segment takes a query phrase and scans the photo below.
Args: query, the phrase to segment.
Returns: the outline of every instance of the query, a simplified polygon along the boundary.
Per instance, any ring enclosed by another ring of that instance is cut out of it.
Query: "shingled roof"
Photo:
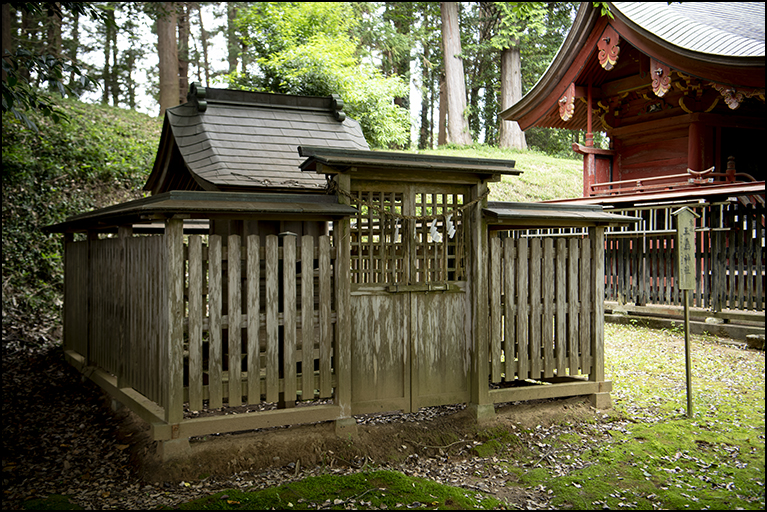
[[[204,88],[192,84],[187,103],[166,110],[159,148],[153,169],[143,189],[156,194],[172,190],[249,191],[281,190],[294,192],[307,191],[315,192],[326,187],[325,177],[301,172],[299,167],[303,160],[298,154],[297,147],[303,145],[359,150],[369,149],[358,122],[346,116],[342,110],[343,104],[339,97],[311,97]]]

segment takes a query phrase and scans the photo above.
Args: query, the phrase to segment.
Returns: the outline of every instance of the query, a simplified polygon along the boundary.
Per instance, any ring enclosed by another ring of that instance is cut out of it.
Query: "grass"
[[[609,421],[616,425],[583,452],[582,459],[591,465],[560,477],[543,468],[528,472],[519,480],[524,486],[541,485],[552,491],[554,508],[572,507],[579,509],[618,508],[653,509],[763,509],[765,504],[764,481],[765,472],[764,443],[765,427],[764,356],[760,353],[723,347],[709,337],[694,337],[692,353],[694,416],[687,419],[683,334],[628,326],[606,325],[606,375],[613,381],[615,409]]]
[[[225,491],[178,506],[183,510],[229,510],[236,509],[259,510],[265,509],[302,510],[322,508],[343,509],[375,508],[379,509],[424,508],[446,510],[489,509],[503,506],[499,500],[477,493],[436,483],[426,479],[406,476],[394,471],[370,471],[345,476],[325,475],[307,478],[301,481],[253,492]]]
[[[490,200],[495,201],[526,202],[535,202],[556,199],[582,197],[582,161],[580,157],[570,159],[553,157],[534,150],[516,150],[496,148],[478,144],[472,146],[459,148],[448,146],[432,150],[424,150],[417,153],[445,156],[455,156],[469,158],[484,158],[508,160],[514,160],[516,169],[523,171],[520,176],[503,176],[501,181],[490,184]]]

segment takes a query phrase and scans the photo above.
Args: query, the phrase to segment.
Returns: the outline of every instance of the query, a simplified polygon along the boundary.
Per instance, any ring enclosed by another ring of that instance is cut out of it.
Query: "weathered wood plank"
[[[518,370],[517,375],[519,379],[529,379],[529,316],[528,293],[529,289],[528,284],[528,238],[522,238],[517,241],[517,300],[518,310],[517,314],[518,366]]]
[[[229,321],[228,332],[228,367],[229,407],[237,407],[242,404],[241,383],[241,363],[242,337],[241,322],[242,308],[241,288],[242,278],[240,253],[241,255],[241,239],[239,235],[233,234],[228,237],[228,246],[229,255],[227,263],[228,273],[228,299],[227,312]]]
[[[490,329],[491,379],[493,383],[497,383],[501,381],[502,366],[501,365],[501,332],[502,328],[501,307],[501,295],[502,291],[501,280],[501,240],[497,237],[493,237],[489,239],[490,243],[490,285],[488,288],[490,295]]]
[[[284,401],[290,403],[295,402],[296,398],[296,316],[296,236],[290,234],[283,237],[283,313],[284,317],[283,334],[283,364],[284,386]]]
[[[279,393],[279,364],[278,309],[279,305],[278,258],[278,236],[269,234],[266,238],[266,254],[265,259],[266,287],[265,291],[266,303],[266,398],[266,402],[277,402]]]
[[[167,344],[165,348],[164,366],[167,372],[166,380],[163,384],[167,393],[167,397],[165,405],[165,420],[169,423],[179,423],[183,417],[183,339],[184,287],[185,273],[183,253],[183,221],[179,219],[168,219],[165,224],[166,275],[167,289],[167,314],[166,318],[167,326],[167,338],[163,341]]]
[[[332,392],[331,377],[332,339],[331,310],[331,300],[332,278],[331,271],[330,236],[321,236],[319,240],[319,318],[320,336],[319,359],[319,394],[320,398],[330,397]]]
[[[259,338],[260,324],[260,237],[256,235],[248,235],[246,245],[247,252],[246,269],[247,291],[247,329],[246,333],[247,339],[247,403],[252,404],[260,402],[260,342]]]
[[[208,264],[208,275],[209,337],[208,379],[209,383],[209,409],[221,408],[223,404],[222,329],[221,323],[222,319],[222,241],[220,235],[209,235]]]
[[[588,229],[591,243],[592,259],[593,264],[592,285],[593,308],[591,334],[591,368],[589,372],[589,380],[601,382],[605,380],[604,365],[605,361],[604,344],[604,301],[600,298],[604,297],[604,251],[605,227],[593,227]]]
[[[516,312],[516,288],[515,290],[517,268],[516,263],[516,251],[514,239],[510,238],[506,238],[503,242],[503,274],[504,306],[504,345],[505,367],[505,378],[506,382],[511,382],[515,380],[517,371],[516,328],[517,323]]]
[[[568,334],[567,338],[569,359],[569,374],[573,375],[577,374],[579,363],[579,338],[578,334],[579,322],[578,286],[579,282],[578,277],[578,267],[579,241],[575,238],[568,240],[568,306]]]
[[[564,376],[566,373],[567,361],[567,340],[568,336],[566,319],[567,315],[566,300],[566,288],[567,276],[566,272],[567,254],[567,241],[561,238],[557,240],[556,259],[556,278],[555,282],[556,290],[556,311],[555,315],[556,321],[555,339],[556,343],[556,362],[557,376]]]
[[[310,400],[314,398],[314,288],[314,237],[305,234],[302,238],[301,259],[301,292],[302,296],[301,307],[301,326],[302,336],[301,345],[302,359],[301,363],[302,369],[302,379],[301,396],[302,400]]]
[[[591,304],[590,295],[592,290],[591,273],[591,247],[589,238],[580,240],[580,256],[579,260],[580,266],[579,277],[580,283],[579,287],[580,303],[579,323],[580,357],[580,363],[581,373],[585,374],[589,373],[589,367],[591,311]],[[625,280],[628,290],[628,277]],[[628,255],[627,249],[625,254]]]
[[[530,363],[530,378],[538,380],[541,376],[541,350],[542,346],[541,327],[541,285],[542,281],[541,270],[541,238],[532,238],[530,245],[530,262],[529,281],[530,313],[529,349]]]
[[[351,382],[351,334],[350,303],[351,280],[350,271],[350,222],[348,218],[334,222],[334,233],[337,255],[335,267],[336,273],[336,299],[337,311],[336,336],[334,350],[336,367],[337,383],[335,400],[341,411],[340,418],[347,418],[351,416],[352,403]],[[350,192],[350,177],[346,175],[336,175],[334,179],[341,190]],[[339,197],[340,202],[349,203],[345,198]]]
[[[189,279],[188,317],[189,359],[188,365],[189,405],[191,411],[198,411],[202,409],[203,401],[202,393],[203,383],[202,338],[202,328],[203,306],[202,302],[203,286],[202,261],[202,237],[198,235],[190,235],[188,245]]]
[[[554,267],[554,240],[549,237],[543,240],[543,262],[542,285],[542,302],[543,308],[541,333],[543,348],[543,367],[544,377],[548,378],[553,376],[556,363],[554,356],[554,333],[553,335],[554,321],[553,308],[556,299],[554,293],[555,278]]]

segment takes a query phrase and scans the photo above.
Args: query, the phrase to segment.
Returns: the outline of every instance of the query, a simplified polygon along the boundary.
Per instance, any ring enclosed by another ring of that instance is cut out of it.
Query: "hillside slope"
[[[39,134],[29,131],[10,114],[2,117],[2,238],[3,242],[2,295],[3,330],[31,322],[41,325],[60,324],[55,306],[61,305],[61,291],[63,282],[60,237],[46,235],[40,230],[43,226],[63,221],[66,217],[125,200],[142,197],[140,190],[153,164],[159,140],[161,120],[131,111],[70,100],[60,100],[60,106],[70,117],[70,123],[54,124],[48,119],[35,114],[30,115],[40,130]],[[40,327],[39,336],[45,338],[47,331]]]
[[[434,150],[419,151],[420,154],[511,160],[515,160],[515,168],[522,171],[521,176],[503,176],[501,182],[489,184],[491,201],[534,202],[549,200],[582,197],[582,158],[565,159],[554,157],[530,150],[526,151],[502,149],[481,145],[474,145],[469,147],[445,147]]]

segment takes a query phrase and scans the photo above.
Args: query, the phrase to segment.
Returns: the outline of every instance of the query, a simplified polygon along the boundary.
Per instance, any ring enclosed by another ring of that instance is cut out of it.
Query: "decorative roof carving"
[[[565,93],[559,100],[559,115],[563,121],[568,121],[572,118],[574,111],[575,89],[575,84],[573,81],[568,87]]]
[[[651,57],[650,62],[650,71],[652,78],[652,89],[656,96],[663,97],[670,88],[671,82],[671,71],[670,67],[662,63]]]
[[[608,71],[612,70],[618,59],[620,51],[618,44],[620,40],[619,34],[608,24],[597,44],[599,51],[598,59],[601,66]]]

